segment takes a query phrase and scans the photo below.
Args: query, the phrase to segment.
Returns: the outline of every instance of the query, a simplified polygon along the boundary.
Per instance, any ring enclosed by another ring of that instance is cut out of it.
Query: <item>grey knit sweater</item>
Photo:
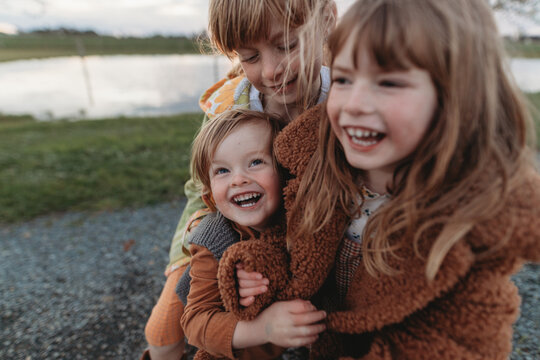
[[[199,224],[193,231],[188,239],[190,244],[194,244],[206,247],[215,257],[218,263],[227,248],[240,240],[240,236],[238,232],[233,229],[231,222],[227,219],[219,212],[215,212],[204,217]],[[190,265],[189,265],[178,282],[175,291],[185,306],[187,303],[187,296],[189,292],[191,279],[189,274],[190,270]]]

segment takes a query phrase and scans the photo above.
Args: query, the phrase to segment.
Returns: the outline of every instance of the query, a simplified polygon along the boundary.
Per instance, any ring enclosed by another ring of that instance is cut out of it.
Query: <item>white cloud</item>
[[[92,29],[98,32],[119,35],[188,34],[198,33],[206,28],[208,7],[208,0],[0,0],[0,19],[4,22],[12,25],[23,31],[46,27],[68,27],[80,29]],[[498,16],[500,23],[500,28],[503,33],[515,31],[516,25],[529,27],[527,19],[515,21],[509,21]],[[355,0],[336,0],[339,16],[343,15],[349,6],[353,4]]]
[[[29,30],[46,27],[68,27],[80,29],[92,29],[98,32],[120,35],[182,34],[190,34],[202,31],[206,25],[208,0],[62,0],[3,0],[0,9],[0,18],[5,22],[12,24],[22,30]]]
[[[17,27],[12,24],[1,22],[0,23],[0,33],[13,35],[17,33]]]
[[[156,13],[162,16],[177,16],[181,17],[194,16],[198,16],[202,15],[197,7],[187,4],[171,4],[164,6],[157,9]]]
[[[520,34],[534,35],[534,29],[538,27],[538,21],[529,16],[525,16],[520,14],[507,12],[497,11],[495,15],[496,20],[499,31],[502,35],[506,35],[517,36]]]

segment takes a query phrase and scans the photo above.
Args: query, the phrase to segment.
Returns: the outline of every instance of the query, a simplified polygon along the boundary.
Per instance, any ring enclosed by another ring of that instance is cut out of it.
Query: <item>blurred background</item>
[[[188,168],[191,142],[203,116],[197,104],[202,92],[225,75],[231,65],[228,59],[200,49],[200,40],[204,39],[209,0],[0,0],[0,253],[3,263],[0,267],[0,357],[9,359],[90,358],[134,358],[145,346],[143,334],[144,323],[161,289],[170,240],[184,204],[183,185],[189,176]],[[540,0],[487,0],[495,10],[498,26],[510,56],[510,70],[529,101],[535,124],[533,132],[540,136]],[[523,330],[515,338],[515,359],[539,356],[539,317],[524,319]],[[530,264],[521,282],[520,291],[530,284],[537,283],[538,267]],[[538,284],[523,294],[525,304],[539,304]],[[336,0],[340,15],[354,0]]]
[[[199,46],[204,39],[209,0],[0,0],[0,222],[28,219],[44,213],[74,209],[100,210],[153,203],[177,198],[182,195],[182,184],[186,179],[190,139],[200,120],[198,99],[202,92],[225,75],[230,67],[228,59],[203,50]],[[540,8],[538,0],[487,0],[496,10],[497,21],[511,57],[510,68],[520,87],[537,108],[540,101]],[[343,13],[353,0],[336,0],[339,14]],[[57,188],[69,190],[70,196],[57,196]],[[101,179],[96,179],[96,169],[101,171]],[[88,164],[88,153],[92,153],[92,164]],[[79,163],[78,167],[69,166],[65,163]],[[94,124],[95,119],[105,120]]]

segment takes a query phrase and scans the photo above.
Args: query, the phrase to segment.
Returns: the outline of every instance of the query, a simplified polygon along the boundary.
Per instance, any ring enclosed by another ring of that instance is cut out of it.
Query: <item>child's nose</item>
[[[275,56],[269,55],[263,60],[262,71],[262,76],[267,80],[273,84],[274,82],[279,80],[282,73],[283,73],[285,66],[282,60]]]
[[[240,186],[242,186],[250,183],[250,180],[248,176],[242,172],[235,172],[232,177],[231,186],[235,187]]]
[[[374,98],[372,93],[368,85],[364,84],[355,84],[349,93],[345,101],[344,110],[345,111],[351,114],[356,114],[371,113],[375,111]]]

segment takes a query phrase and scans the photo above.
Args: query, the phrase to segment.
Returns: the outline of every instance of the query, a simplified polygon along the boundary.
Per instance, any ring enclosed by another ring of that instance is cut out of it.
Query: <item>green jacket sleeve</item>
[[[187,250],[189,246],[188,243],[185,228],[191,216],[197,211],[207,207],[202,200],[200,192],[197,188],[191,176],[184,186],[184,193],[187,199],[187,201],[173,237],[169,253],[169,263],[167,267],[167,270],[176,263],[190,255]],[[201,126],[205,124],[209,118],[205,115]]]
[[[185,236],[185,227],[190,217],[198,210],[205,208],[206,206],[202,200],[200,193],[197,189],[191,177],[186,183],[184,187],[184,193],[187,198],[187,202],[180,219],[173,237],[169,254],[169,267],[176,263],[180,260],[188,256],[183,250],[183,248],[189,249],[188,248],[187,236]]]

